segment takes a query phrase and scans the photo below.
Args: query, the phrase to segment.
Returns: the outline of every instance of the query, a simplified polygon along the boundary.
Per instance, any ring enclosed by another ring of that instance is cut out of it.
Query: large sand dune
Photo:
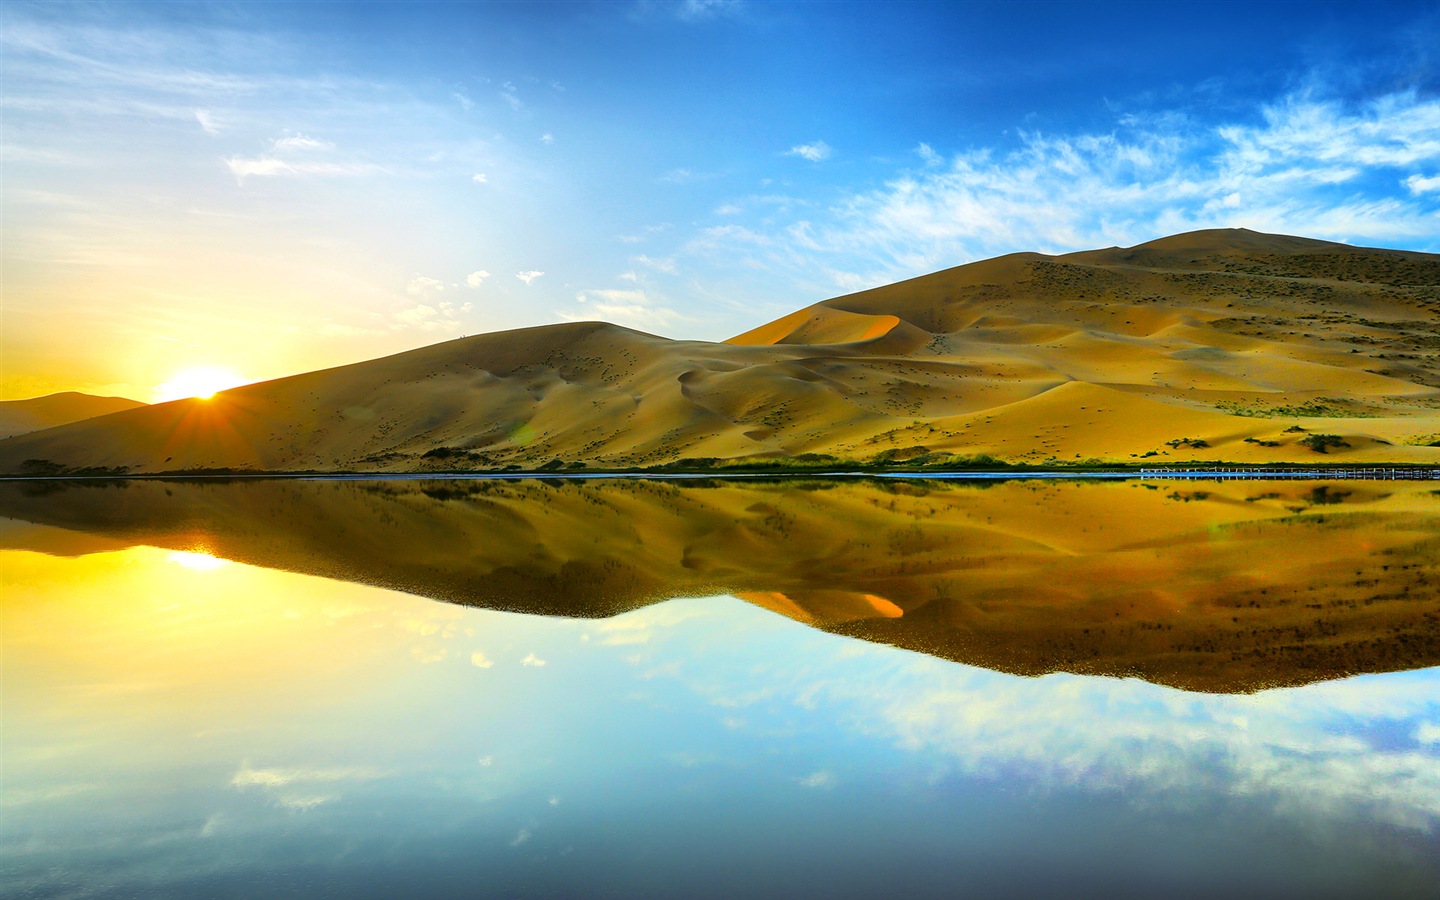
[[[864,460],[888,451],[989,455],[1015,462],[1322,461],[1440,463],[1440,298],[1440,257],[1228,229],[1179,235],[1140,245],[1064,255],[1014,254],[819,303],[721,343],[677,341],[601,323],[555,325],[460,339],[377,360],[236,388],[207,400],[176,401],[0,441],[0,471],[248,469],[376,471],[654,465],[695,458],[770,459],[814,453]],[[1339,436],[1323,456],[1303,442],[1318,433]]]

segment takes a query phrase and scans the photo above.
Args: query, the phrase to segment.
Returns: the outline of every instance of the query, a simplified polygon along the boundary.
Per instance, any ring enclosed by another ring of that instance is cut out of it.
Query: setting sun
[[[196,367],[179,371],[167,381],[154,389],[155,402],[163,402],[172,400],[189,398],[208,399],[218,392],[247,383],[247,378],[230,369],[215,367]]]

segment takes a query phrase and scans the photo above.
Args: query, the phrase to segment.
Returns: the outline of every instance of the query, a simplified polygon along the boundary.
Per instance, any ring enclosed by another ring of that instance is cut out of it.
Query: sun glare
[[[176,373],[166,382],[156,387],[154,391],[156,403],[187,398],[209,399],[217,392],[248,383],[244,377],[232,370],[218,367],[197,367],[186,369]]]

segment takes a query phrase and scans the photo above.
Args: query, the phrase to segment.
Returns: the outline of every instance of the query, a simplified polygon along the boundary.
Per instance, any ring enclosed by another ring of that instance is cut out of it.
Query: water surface
[[[1416,485],[944,485],[710,485],[253,483],[194,486],[151,482],[47,492],[3,486],[4,825],[0,847],[7,896],[778,896],[810,893],[1023,896],[1433,896],[1440,880],[1440,677],[1434,655],[1440,498]]]

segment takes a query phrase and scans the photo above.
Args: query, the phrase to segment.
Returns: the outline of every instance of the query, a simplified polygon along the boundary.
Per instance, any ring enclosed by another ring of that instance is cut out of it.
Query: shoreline
[[[24,475],[0,475],[0,482],[70,482],[292,480],[355,481],[466,480],[606,480],[632,479],[659,480],[805,479],[842,479],[875,478],[960,481],[1037,480],[1340,480],[1440,481],[1440,466],[1266,466],[1204,465],[1179,467],[1013,468],[974,470],[882,469],[832,469],[798,470],[794,468],[677,471],[661,469],[558,472],[554,470],[417,472],[283,471],[207,471],[143,473],[91,473]]]

